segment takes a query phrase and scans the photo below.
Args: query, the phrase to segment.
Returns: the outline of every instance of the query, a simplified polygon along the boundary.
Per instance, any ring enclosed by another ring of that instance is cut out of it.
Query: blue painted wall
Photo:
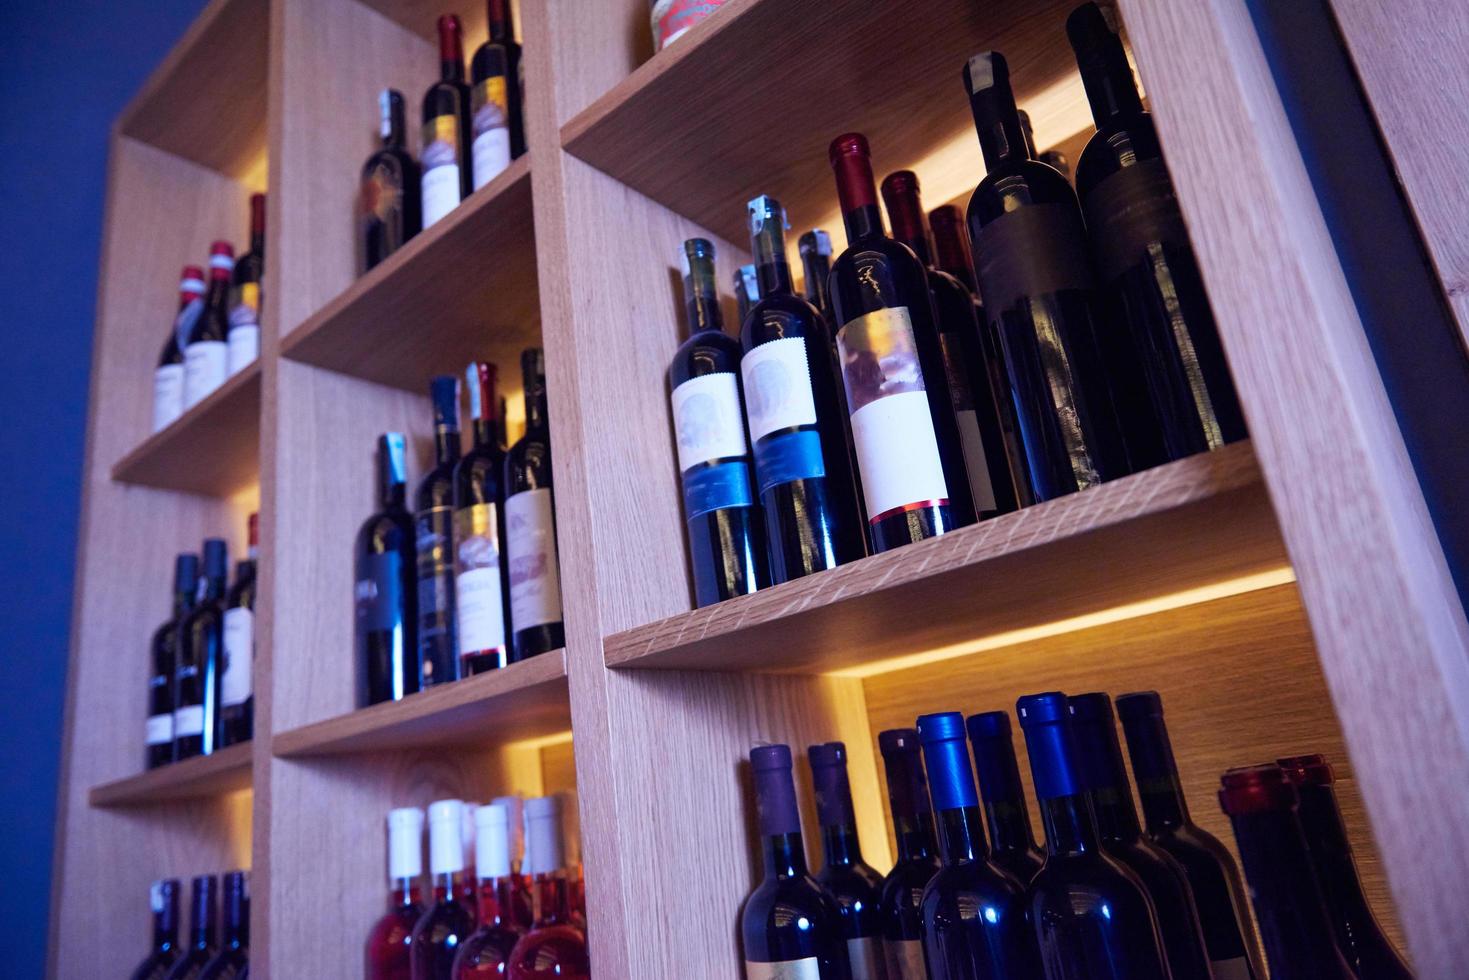
[[[43,975],[65,674],[108,132],[113,119],[205,4],[202,0],[6,0],[0,4],[0,256],[0,335],[8,368],[0,393],[0,692],[0,862],[0,922],[6,923],[4,976],[24,979]]]

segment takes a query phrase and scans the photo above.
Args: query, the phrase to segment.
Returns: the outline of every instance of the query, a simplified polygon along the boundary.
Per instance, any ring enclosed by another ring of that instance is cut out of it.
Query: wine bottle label
[[[997,318],[1025,298],[1069,290],[1090,290],[1094,283],[1079,209],[1068,204],[1033,204],[1007,212],[983,227],[973,241],[974,260],[979,281],[979,293],[991,318]]]
[[[182,364],[170,364],[155,368],[152,419],[152,431],[156,433],[169,425],[182,414],[184,407],[184,397],[183,393],[185,368]]]
[[[425,229],[449,213],[461,200],[460,170],[462,154],[459,144],[459,124],[456,116],[450,114],[433,117],[423,124],[422,179],[422,224]]]
[[[759,491],[762,495],[775,487],[798,480],[823,478],[826,474],[819,433],[813,429],[772,435],[756,443],[754,452]]]
[[[1210,965],[1214,980],[1256,980],[1247,957],[1235,957],[1221,960],[1212,960]]]
[[[741,369],[751,442],[757,443],[771,433],[784,429],[815,425],[817,420],[814,396],[812,392],[805,340],[799,337],[788,337],[759,345],[744,355],[741,361]]]
[[[746,980],[821,980],[820,963],[818,957],[810,957],[799,960],[766,963],[746,961],[745,966]]]
[[[456,591],[456,610],[458,618],[458,654],[464,656],[489,651],[503,651],[506,646],[504,604],[501,579],[501,552],[497,523],[497,510],[495,504],[478,504],[455,511],[454,516]]]
[[[745,458],[748,451],[736,377],[733,372],[720,372],[689,379],[673,389],[671,399],[680,471],[685,472],[697,466],[721,460]]]
[[[203,705],[190,705],[177,708],[174,713],[174,723],[175,739],[203,735],[204,711]]]
[[[259,325],[251,324],[231,326],[227,339],[227,375],[233,376],[257,359],[259,351]]]
[[[146,745],[151,746],[168,744],[174,740],[174,718],[172,714],[159,714],[150,716],[146,719]]]
[[[490,76],[474,87],[472,94],[472,120],[473,134],[472,151],[474,188],[478,190],[507,168],[510,162],[510,138],[506,78],[502,76]]]
[[[651,12],[653,33],[658,51],[691,29],[720,6],[725,0],[658,0]]]
[[[1083,203],[1093,258],[1100,281],[1108,283],[1139,263],[1146,261],[1151,247],[1160,244],[1189,249],[1187,230],[1171,180],[1163,160],[1156,158],[1124,166],[1098,183]]]
[[[877,936],[850,938],[846,941],[852,980],[886,980],[884,945],[882,938]]]
[[[749,465],[743,461],[735,461],[697,467],[682,474],[682,480],[686,521],[716,510],[753,506],[754,500],[751,489]]]
[[[402,559],[397,551],[359,556],[357,568],[357,580],[354,587],[354,600],[358,633],[359,637],[369,632],[392,631],[399,628],[403,609],[402,582]]]
[[[416,519],[416,536],[418,583],[418,639],[421,656],[424,684],[443,682],[453,678],[436,676],[436,672],[444,668],[442,664],[436,666],[434,654],[447,646],[454,655],[452,635],[454,628],[452,545],[452,508],[442,505],[419,512]],[[447,669],[453,670],[452,661]]]
[[[228,706],[243,704],[251,696],[254,647],[253,638],[253,613],[249,608],[235,607],[226,610],[223,615],[222,644],[224,659],[221,683],[221,704]]]
[[[561,596],[551,494],[547,487],[512,494],[505,502],[506,540],[511,602],[511,626],[517,633],[536,626],[562,622]]]
[[[950,334],[940,333],[940,339],[951,400],[955,413],[967,478],[978,514],[996,511],[998,507],[989,473],[986,452],[979,426],[969,374],[957,340]]]
[[[928,976],[923,948],[922,940],[897,940],[885,939],[883,944],[886,959],[888,980],[927,980]]]
[[[874,311],[847,322],[838,333],[837,340],[860,478],[870,523],[918,506],[947,505],[949,496],[908,309],[895,307]]]
[[[184,397],[185,409],[193,407],[222,385],[228,376],[228,349],[225,341],[198,341],[188,345],[185,350]]]

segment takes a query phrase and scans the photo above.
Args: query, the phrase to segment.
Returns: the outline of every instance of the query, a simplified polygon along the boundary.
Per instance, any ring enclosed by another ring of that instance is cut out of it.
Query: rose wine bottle
[[[1215,980],[1256,980],[1266,975],[1255,959],[1257,945],[1246,902],[1244,886],[1234,860],[1223,844],[1191,821],[1164,719],[1161,699],[1155,691],[1120,695],[1115,704],[1125,732],[1149,839],[1178,860],[1186,872],[1198,909]]]
[[[755,591],[769,584],[762,519],[751,488],[751,467],[740,384],[741,342],[725,333],[715,283],[714,246],[705,239],[691,239],[683,242],[683,289],[689,336],[675,353],[667,373],[683,494],[687,537],[696,606],[701,607]]]
[[[499,442],[498,403],[495,392],[496,367],[479,361],[468,368],[466,376],[473,430],[473,445],[454,470],[454,512],[456,612],[458,619],[458,651],[463,675],[479,673],[505,666],[510,661],[506,621],[510,602],[509,579],[506,569],[503,505],[505,447]]]
[[[495,798],[492,803],[506,807],[508,818],[510,861],[512,870],[510,891],[511,895],[507,913],[511,921],[523,931],[528,931],[534,920],[534,916],[528,879],[525,873],[523,801],[520,796],[512,795]]]
[[[925,269],[910,249],[885,235],[866,138],[853,132],[834,139],[830,148],[849,246],[834,262],[829,281],[840,361],[868,526],[869,550],[875,553],[936,536],[973,522],[975,517]]]
[[[257,359],[259,351],[260,318],[263,300],[262,291],[265,266],[265,218],[266,198],[264,194],[253,194],[250,199],[250,225],[251,243],[249,251],[238,259],[233,268],[227,341],[227,372],[231,377]]]
[[[1353,980],[1357,977],[1339,948],[1297,813],[1298,796],[1289,778],[1280,767],[1272,764],[1228,770],[1221,778],[1220,804],[1232,822],[1272,980]]]
[[[434,410],[435,466],[422,478],[416,491],[415,519],[418,607],[418,656],[422,672],[421,687],[426,688],[460,679],[460,663],[457,653],[454,560],[454,471],[461,454],[458,381],[454,376],[435,377],[430,385]]]
[[[197,266],[185,266],[182,272],[179,290],[179,308],[155,369],[152,411],[152,432],[162,431],[184,412],[185,357],[183,352],[194,323],[202,312],[205,287],[203,270]]]
[[[525,432],[505,457],[505,542],[509,575],[511,661],[520,661],[565,646],[565,642],[554,507],[551,435],[549,425],[544,352],[539,347],[523,350],[521,360],[525,413]]]
[[[459,946],[474,929],[471,914],[458,899],[456,885],[458,876],[464,869],[464,855],[461,841],[462,803],[458,800],[441,800],[431,804],[428,810],[430,869],[433,881],[434,902],[422,913],[413,929],[411,943],[412,980],[450,980],[454,958]]]
[[[200,314],[193,321],[188,334],[183,338],[184,368],[183,405],[186,410],[202,401],[225,382],[228,376],[229,291],[234,260],[233,248],[228,242],[216,241],[211,245],[209,285]]]
[[[514,885],[510,859],[509,810],[502,803],[490,803],[475,810],[476,836],[476,862],[479,906],[478,927],[460,947],[453,965],[452,980],[471,980],[475,978],[504,978],[509,968],[510,958],[516,944],[526,931],[510,914]]]
[[[917,720],[938,828],[941,868],[925,888],[922,900],[925,952],[930,976],[975,978],[979,980],[1037,980],[1042,976],[1034,936],[1027,921],[1025,887],[988,858],[978,799],[965,736],[963,715],[957,712],[923,715]]]
[[[990,859],[1024,885],[1028,885],[1043,864],[1043,856],[1035,841],[1014,750],[1009,715],[1001,710],[969,716],[965,724],[971,743],[985,818],[989,833]]]
[[[765,528],[771,578],[776,584],[852,561],[864,554],[862,524],[851,469],[839,375],[825,323],[812,305],[794,294],[785,248],[785,210],[776,199],[761,195],[748,203],[752,253],[758,261],[756,300],[742,321],[740,373]]]
[[[757,819],[764,865],[764,877],[744,902],[740,924],[747,980],[775,980],[794,977],[803,980],[852,980],[840,911],[825,890],[808,874],[792,770],[792,753],[787,745],[756,746],[749,754],[754,779]]]
[[[509,980],[589,980],[590,968],[586,941],[582,932],[570,924],[568,884],[564,870],[560,801],[556,796],[528,798],[524,805],[528,862],[528,872],[531,876],[535,918],[532,928],[517,942],[511,954],[508,975]]]
[[[153,916],[153,942],[149,954],[131,973],[130,980],[164,980],[168,972],[181,955],[179,944],[179,894],[180,884],[177,879],[165,879],[154,882],[150,889],[150,903]]]
[[[175,758],[179,760],[212,753],[217,747],[219,680],[223,626],[223,607],[227,567],[227,548],[225,540],[212,538],[204,541],[203,564],[204,573],[199,582],[196,607],[185,617],[179,629],[178,652],[175,673],[175,701],[174,716]]]
[[[812,229],[802,234],[797,243],[803,266],[803,288],[805,297],[818,311],[829,328],[834,322],[830,301],[828,283],[831,267],[832,245],[829,233],[821,229]]]
[[[359,704],[368,705],[401,698],[418,691],[421,673],[417,637],[416,537],[413,518],[406,509],[406,451],[404,435],[394,432],[379,436],[377,451],[378,512],[367,519],[359,529],[355,545],[354,639],[359,676]]]
[[[224,939],[220,949],[199,974],[199,980],[237,980],[245,971],[248,960],[250,903],[247,871],[229,871],[222,876],[224,896]]]
[[[473,189],[469,148],[471,144],[470,109],[470,91],[465,79],[461,21],[457,15],[447,14],[438,18],[437,24],[440,54],[440,78],[426,91],[422,104],[421,174],[421,203],[423,228],[428,228],[452,211]]]
[[[173,613],[171,619],[156,630],[152,638],[151,649],[152,670],[149,678],[148,713],[145,729],[146,764],[149,769],[174,761],[174,687],[180,626],[194,605],[199,579],[199,557],[193,554],[179,554],[175,563]]]
[[[365,947],[365,980],[412,980],[411,964],[413,929],[423,912],[419,884],[422,871],[422,846],[424,811],[415,807],[392,809],[387,818],[389,843],[388,856],[390,893],[388,911],[371,927]]]
[[[755,264],[739,266],[733,274],[733,287],[737,308],[738,324],[742,326],[751,309],[761,298]]]
[[[522,105],[522,81],[521,46],[515,41],[510,0],[487,0],[488,40],[475,51],[471,64],[471,109],[473,189],[478,190],[509,166],[510,161],[525,152]]]
[[[923,945],[922,893],[939,869],[929,793],[922,760],[920,738],[916,729],[896,729],[880,732],[878,743],[884,763],[898,859],[882,883],[880,902],[888,980],[928,980]]]
[[[193,877],[191,885],[191,903],[190,941],[166,975],[166,980],[195,980],[217,952],[217,878],[211,875]]]
[[[1104,850],[1065,694],[1055,692],[1021,697],[1016,709],[1025,737],[1046,837],[1047,857],[1028,890],[1029,915],[1040,949],[1046,980],[1070,980],[1075,977],[1103,980],[1170,980],[1154,906],[1137,876]]]
[[[822,868],[815,876],[818,883],[837,904],[853,977],[883,978],[887,970],[882,938],[884,929],[881,905],[882,877],[863,861],[848,777],[845,745],[841,741],[808,746],[808,761],[811,768],[822,838],[824,860]]]
[[[1195,900],[1184,869],[1171,855],[1142,836],[1123,761],[1110,697],[1100,692],[1069,697],[1075,743],[1090,790],[1103,849],[1132,872],[1143,886],[1154,906],[1166,957],[1174,979],[1193,977],[1209,980],[1212,975]]]
[[[234,583],[225,597],[222,624],[222,663],[220,675],[219,745],[226,746],[249,740],[253,734],[254,704],[253,691],[254,633],[253,609],[257,588],[257,568],[259,549],[259,514],[252,513],[248,520],[248,558],[237,564]]]
[[[379,96],[379,132],[381,146],[364,164],[361,176],[359,206],[360,270],[364,272],[371,269],[401,247],[422,229],[420,166],[405,149],[405,110],[403,96],[394,89],[384,89]]]

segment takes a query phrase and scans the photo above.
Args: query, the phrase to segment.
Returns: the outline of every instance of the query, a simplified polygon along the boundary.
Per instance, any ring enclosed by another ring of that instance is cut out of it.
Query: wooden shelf
[[[115,481],[216,496],[227,495],[258,481],[260,417],[262,390],[260,362],[256,360],[166,428],[148,438],[114,464],[110,474]]]
[[[613,635],[603,649],[608,666],[781,673],[811,673],[856,668],[899,655],[916,653],[1285,568],[1288,561],[1250,444],[1242,442],[960,530],[954,534],[858,561],[847,566]]]
[[[400,701],[383,703],[275,735],[271,746],[275,756],[298,757],[345,754],[435,746],[462,746],[470,737],[486,742],[535,738],[571,728],[565,650],[556,651],[413,695]]]
[[[351,286],[283,338],[282,356],[421,394],[434,374],[454,373],[473,358],[487,358],[512,373],[522,348],[539,343],[539,308],[532,212],[529,156],[522,156],[498,177]]]
[[[250,787],[252,780],[251,766],[252,762],[251,743],[247,742],[222,749],[210,755],[196,757],[90,788],[89,801],[92,806],[107,808],[144,806],[173,801],[218,795]]]

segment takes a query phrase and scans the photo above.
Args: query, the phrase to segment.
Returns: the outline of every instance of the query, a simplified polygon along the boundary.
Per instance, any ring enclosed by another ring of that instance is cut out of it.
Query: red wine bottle
[[[1078,161],[1076,179],[1091,243],[1108,340],[1103,348],[1132,469],[1139,469],[1213,448],[1246,437],[1247,431],[1178,200],[1166,166],[1151,115],[1143,109],[1120,38],[1101,8],[1087,2],[1068,17],[1067,28],[1097,128]]]
[[[682,484],[687,538],[696,606],[701,607],[756,591],[770,584],[761,514],[751,488],[751,466],[740,383],[741,342],[725,333],[715,284],[714,245],[705,239],[689,239],[682,244],[683,288],[689,336],[674,354],[668,370],[670,401]]]
[[[1219,796],[1222,809],[1231,819],[1266,954],[1271,980],[1355,980],[1356,976],[1339,948],[1297,813],[1298,799],[1294,786],[1281,767],[1271,764],[1233,769],[1222,774]]]
[[[145,759],[147,768],[154,768],[174,761],[174,688],[180,627],[194,605],[199,579],[199,557],[194,554],[181,554],[176,557],[173,593],[172,617],[155,631],[151,645],[151,672],[149,680],[148,713],[145,729]]]
[[[896,729],[880,732],[878,742],[884,764],[898,859],[882,883],[880,902],[888,980],[928,980],[923,943],[922,894],[939,869],[927,780],[924,772],[919,734],[916,729]]]
[[[206,539],[203,550],[203,575],[199,582],[196,606],[180,624],[175,681],[174,735],[175,758],[179,760],[212,753],[217,747],[217,716],[219,704],[219,678],[223,625],[223,607],[227,569],[227,546],[223,539]]]
[[[381,146],[366,162],[362,169],[359,200],[360,269],[364,272],[374,267],[402,246],[422,229],[420,167],[405,148],[405,109],[402,95],[394,89],[384,89],[379,96],[379,132]]]
[[[1005,59],[994,51],[973,56],[964,68],[964,79],[988,173],[971,197],[967,215],[977,279],[987,315],[1000,338],[1035,497],[1045,501],[1129,472],[1097,337],[1098,323],[1092,305],[1093,279],[1079,205],[1073,188],[1053,169],[1030,158],[1017,114]]]
[[[487,0],[489,38],[474,53],[471,64],[471,102],[473,189],[478,190],[509,166],[510,161],[525,153],[522,105],[522,81],[521,46],[515,41],[510,0]]]
[[[832,245],[829,233],[821,229],[813,229],[802,234],[797,243],[803,266],[803,287],[805,297],[818,311],[829,327],[834,323],[830,302],[828,284],[831,265]]]
[[[458,416],[459,391],[456,377],[439,375],[430,383],[434,410],[435,466],[420,480],[415,501],[415,530],[417,557],[418,657],[422,669],[421,687],[426,688],[460,679],[460,663],[457,653],[454,566],[454,470],[462,452]]]
[[[430,805],[428,812],[430,869],[433,881],[434,902],[422,913],[412,931],[412,980],[450,980],[454,956],[459,946],[473,930],[473,919],[456,894],[456,879],[464,869],[464,855],[461,841],[462,803],[458,800],[441,800]]]
[[[527,930],[514,920],[512,907],[515,884],[511,866],[508,808],[499,802],[477,807],[475,812],[476,834],[475,844],[479,910],[477,928],[461,946],[455,957],[452,974],[453,980],[473,980],[477,978],[502,978],[508,973],[510,958],[516,944]]]
[[[218,951],[216,914],[218,881],[212,874],[192,878],[190,941],[166,975],[166,980],[196,980],[203,969]]]
[[[185,360],[183,351],[194,322],[202,312],[205,287],[202,268],[195,266],[185,266],[182,271],[179,289],[179,308],[155,368],[152,410],[152,432],[162,431],[184,412],[184,394]]]
[[[498,408],[495,365],[479,362],[468,366],[466,377],[473,431],[473,446],[458,463],[454,472],[454,517],[456,612],[458,619],[458,651],[463,675],[475,674],[505,666],[509,661],[507,614],[510,604],[509,577],[506,570],[504,512],[504,447],[499,441]]]
[[[233,269],[227,342],[227,372],[231,377],[257,359],[259,351],[260,316],[263,305],[262,289],[265,266],[265,218],[266,196],[258,193],[250,197],[250,213],[251,243],[249,251],[238,259]]]
[[[182,954],[179,945],[179,896],[180,884],[177,879],[165,879],[154,882],[150,888],[150,903],[153,916],[153,936],[152,947],[149,953],[130,975],[130,980],[164,980],[168,972]]]
[[[848,777],[846,749],[841,741],[808,746],[808,760],[811,768],[822,838],[824,862],[814,879],[837,904],[850,966],[854,976],[881,977],[885,973],[886,961],[883,945],[884,924],[881,906],[882,876],[863,861]]]
[[[739,266],[733,274],[733,289],[736,300],[738,321],[742,327],[752,307],[761,300],[761,294],[755,264]]]
[[[183,402],[185,410],[196,405],[224,383],[228,376],[229,293],[233,263],[233,248],[228,242],[216,241],[211,245],[209,286],[200,315],[194,320],[184,341],[184,375]]]
[[[510,958],[508,980],[590,980],[590,967],[585,935],[570,923],[568,884],[564,870],[560,799],[553,796],[527,799],[524,803],[528,872],[531,876],[535,918],[532,928],[516,943]]]
[[[411,964],[413,929],[423,914],[419,884],[422,871],[422,846],[424,811],[415,807],[392,809],[388,815],[389,906],[386,912],[371,928],[365,946],[365,980],[412,980]]]
[[[1295,787],[1299,798],[1298,815],[1327,908],[1334,926],[1337,943],[1350,967],[1364,980],[1410,980],[1414,976],[1384,932],[1366,898],[1334,789],[1335,773],[1323,755],[1311,754],[1277,760]]]
[[[440,58],[440,78],[426,92],[422,102],[421,203],[423,228],[428,228],[455,208],[473,189],[469,150],[471,143],[470,112],[470,91],[465,79],[461,23],[457,15],[447,14],[437,18]]]
[[[505,460],[505,542],[509,575],[511,661],[519,661],[565,646],[552,476],[552,449],[549,425],[544,353],[539,347],[523,350],[521,360],[525,413],[525,430],[521,439],[508,450]]]
[[[253,609],[257,590],[257,568],[259,548],[259,515],[251,513],[248,522],[248,558],[237,564],[234,583],[225,597],[222,625],[222,663],[220,675],[219,745],[226,746],[249,740],[252,736],[254,715],[253,672],[255,650]]]
[[[910,249],[885,235],[866,138],[856,133],[839,136],[830,147],[849,245],[834,263],[829,281],[842,371],[860,481],[868,522],[869,551],[878,552],[939,535],[974,521],[974,511],[925,270]]]
[[[421,673],[417,636],[416,534],[412,515],[406,509],[406,467],[404,435],[394,432],[379,436],[377,452],[378,512],[367,519],[358,531],[355,546],[354,575],[354,642],[358,675],[359,704],[366,705],[400,699],[419,690]]]
[[[243,975],[248,963],[250,903],[247,872],[238,870],[228,872],[222,876],[224,899],[224,939],[218,951],[198,975],[200,980],[235,980]]]
[[[758,262],[757,299],[742,324],[741,379],[765,529],[771,579],[777,584],[862,557],[864,550],[861,515],[852,474],[839,376],[825,322],[811,304],[795,295],[785,251],[785,211],[778,201],[762,195],[748,203],[753,252]]]
[[[1009,715],[1001,710],[968,716],[966,727],[971,743],[985,818],[989,833],[990,859],[1024,885],[1028,885],[1042,866],[1044,858],[1035,841],[1014,750]]]

